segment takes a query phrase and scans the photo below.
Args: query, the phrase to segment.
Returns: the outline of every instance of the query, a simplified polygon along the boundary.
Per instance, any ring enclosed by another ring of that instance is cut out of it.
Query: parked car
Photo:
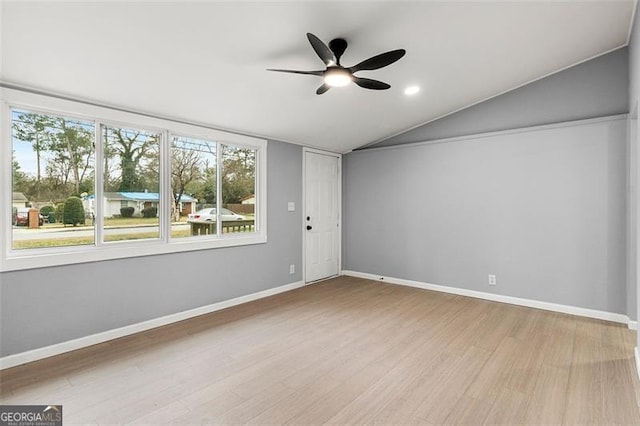
[[[206,208],[198,211],[194,213],[188,214],[187,221],[190,222],[204,222],[202,221],[212,222],[216,220],[216,215],[217,213],[216,208]],[[245,220],[245,217],[225,208],[221,208],[221,220],[226,221]]]
[[[13,214],[13,226],[28,226],[28,219],[29,209],[25,208],[18,208]],[[44,223],[44,216],[39,213],[39,226],[42,226]]]

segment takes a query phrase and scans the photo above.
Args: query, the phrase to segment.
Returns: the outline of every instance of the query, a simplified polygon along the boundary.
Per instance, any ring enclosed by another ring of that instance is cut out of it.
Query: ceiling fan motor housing
[[[333,52],[336,57],[337,64],[335,65],[340,65],[340,59],[346,49],[348,45],[347,41],[341,38],[337,38],[330,41],[329,46],[330,50]]]

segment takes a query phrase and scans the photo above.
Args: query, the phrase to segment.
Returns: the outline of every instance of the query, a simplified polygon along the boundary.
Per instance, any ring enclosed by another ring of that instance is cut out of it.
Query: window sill
[[[262,244],[267,242],[267,236],[255,233],[249,236],[243,235],[230,235],[219,238],[208,238],[202,237],[186,238],[168,243],[156,240],[152,241],[141,241],[134,243],[128,242],[126,246],[118,243],[99,246],[76,246],[65,248],[57,248],[54,253],[50,250],[29,250],[13,252],[4,258],[0,268],[0,272],[4,272],[48,267],[137,257],[159,255],[249,245]]]

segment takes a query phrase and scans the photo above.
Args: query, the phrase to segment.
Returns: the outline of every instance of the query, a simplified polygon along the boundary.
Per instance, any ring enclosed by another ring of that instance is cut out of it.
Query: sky
[[[23,142],[13,137],[13,145],[14,157],[18,162],[20,166],[20,171],[35,176],[36,174],[36,169],[37,165],[36,156],[31,143]]]

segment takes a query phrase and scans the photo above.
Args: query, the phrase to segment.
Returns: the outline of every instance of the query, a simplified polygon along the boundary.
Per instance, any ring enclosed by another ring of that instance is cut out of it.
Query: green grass
[[[133,217],[129,218],[104,218],[104,226],[119,226],[142,225],[159,225],[159,218],[150,218]],[[49,223],[44,225],[40,228],[45,229],[50,229],[65,228],[74,227],[71,225],[66,225],[66,226],[61,223]],[[89,219],[87,219],[84,225],[79,225],[76,227],[88,226],[92,226],[92,221]],[[186,223],[186,217],[182,217],[178,222]]]
[[[159,218],[147,218],[134,217],[130,218],[104,218],[104,225],[107,226],[132,225],[138,225],[159,224]]]
[[[92,245],[94,241],[93,235],[88,237],[75,237],[65,238],[45,239],[29,240],[13,241],[12,248],[15,250],[40,248],[59,247],[82,245]]]
[[[73,246],[90,245],[94,244],[94,236],[87,236],[85,237],[48,238],[29,240],[13,241],[12,248],[16,250],[41,248],[62,247]],[[105,236],[105,241],[109,242],[146,239],[158,239],[158,231],[152,231],[144,233],[121,234]],[[179,230],[177,231],[172,231],[171,238],[182,238],[190,236],[189,230]]]

